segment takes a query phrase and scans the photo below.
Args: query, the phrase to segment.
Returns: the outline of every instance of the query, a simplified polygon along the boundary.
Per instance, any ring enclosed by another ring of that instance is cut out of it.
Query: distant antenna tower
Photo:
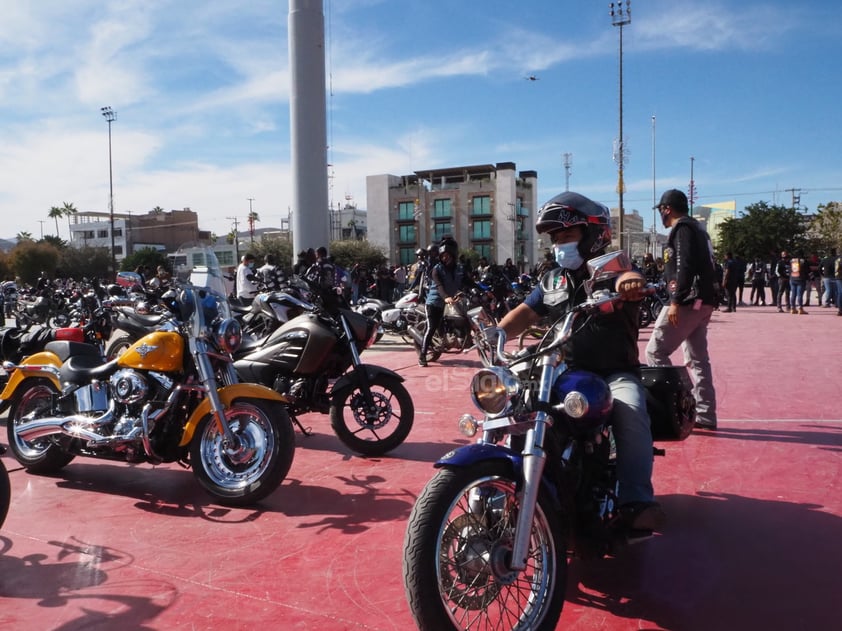
[[[565,171],[565,190],[569,192],[569,184],[570,176],[572,172],[572,153],[563,153],[563,164]]]

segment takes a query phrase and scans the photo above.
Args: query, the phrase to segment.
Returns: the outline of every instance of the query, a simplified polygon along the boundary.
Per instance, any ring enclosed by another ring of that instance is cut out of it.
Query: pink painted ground
[[[283,487],[258,508],[231,510],[212,505],[188,472],[177,467],[134,466],[78,459],[55,479],[27,475],[6,455],[13,486],[13,504],[0,538],[0,627],[11,629],[337,629],[407,630],[413,627],[403,596],[400,547],[412,502],[431,474],[431,461],[462,441],[455,431],[455,418],[472,408],[465,387],[476,363],[472,356],[450,356],[426,369],[418,368],[412,350],[386,337],[365,359],[396,369],[407,378],[417,411],[415,427],[407,442],[387,458],[368,460],[351,455],[332,434],[326,417],[307,417],[316,434],[308,439],[298,434],[296,460]],[[811,309],[808,316],[778,314],[771,307],[747,308],[715,315],[709,336],[719,398],[720,430],[695,434],[682,444],[666,444],[667,454],[656,462],[655,487],[670,517],[665,533],[630,550],[620,558],[572,564],[568,600],[558,629],[826,629],[838,627],[842,521],[842,409],[840,405],[842,319],[831,309]]]

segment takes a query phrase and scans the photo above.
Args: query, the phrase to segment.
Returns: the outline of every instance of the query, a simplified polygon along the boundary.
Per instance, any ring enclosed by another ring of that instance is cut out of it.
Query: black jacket
[[[686,216],[680,218],[673,226],[668,239],[667,247],[664,252],[664,275],[672,304],[689,305],[700,299],[706,305],[715,305],[717,294],[712,249],[708,235],[694,218]]]

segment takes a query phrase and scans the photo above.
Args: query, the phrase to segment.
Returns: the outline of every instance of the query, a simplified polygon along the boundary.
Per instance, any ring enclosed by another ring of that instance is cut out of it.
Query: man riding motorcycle
[[[653,444],[644,388],[640,379],[637,339],[639,326],[638,311],[646,281],[640,273],[628,270],[615,280],[615,289],[624,299],[622,307],[612,314],[589,321],[585,330],[565,348],[565,357],[572,366],[597,373],[608,381],[614,401],[613,425],[617,448],[620,512],[629,527],[640,530],[657,530],[663,525],[664,513],[655,501],[651,478],[653,463]],[[498,325],[510,339],[546,315],[563,314],[569,306],[580,303],[585,295],[583,283],[587,276],[586,261],[603,253],[611,240],[609,210],[604,206],[574,192],[565,192],[547,201],[539,211],[536,226],[537,232],[550,234],[554,257],[559,267],[548,272],[525,301],[507,314]]]

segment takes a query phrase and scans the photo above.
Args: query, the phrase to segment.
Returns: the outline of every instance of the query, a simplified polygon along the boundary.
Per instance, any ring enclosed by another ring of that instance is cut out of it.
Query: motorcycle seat
[[[127,311],[123,313],[124,316],[140,325],[144,328],[151,329],[160,325],[164,321],[165,316],[161,314],[140,314],[134,311]]]
[[[118,360],[115,359],[110,362],[104,363],[102,358],[98,356],[82,355],[76,355],[68,358],[62,365],[59,372],[60,381],[64,384],[85,384],[97,380],[102,380],[109,377],[114,372],[114,368]]]
[[[50,341],[44,348],[45,351],[53,353],[63,362],[67,361],[72,356],[87,356],[101,359],[101,351],[94,345],[82,342],[66,341]]]

